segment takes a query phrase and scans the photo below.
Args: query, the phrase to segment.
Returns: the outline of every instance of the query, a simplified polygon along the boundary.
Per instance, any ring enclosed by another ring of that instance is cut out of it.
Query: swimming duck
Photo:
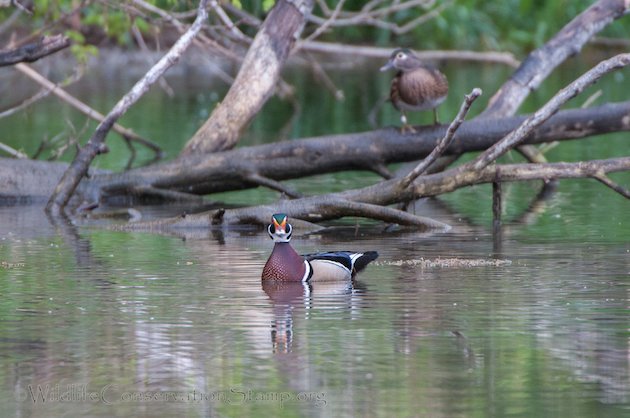
[[[274,242],[273,250],[262,271],[262,281],[269,280],[293,282],[340,281],[350,280],[355,274],[363,269],[372,261],[378,257],[378,253],[374,251],[361,252],[341,251],[326,252],[300,255],[293,249],[290,243],[292,232],[292,226],[288,222],[288,218],[286,214],[279,213],[272,216],[271,221],[267,229],[269,235]]]

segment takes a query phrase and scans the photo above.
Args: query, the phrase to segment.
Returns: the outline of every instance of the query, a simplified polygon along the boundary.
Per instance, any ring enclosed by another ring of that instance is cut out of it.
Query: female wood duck
[[[446,99],[448,92],[448,82],[445,76],[437,69],[427,66],[408,49],[396,49],[391,55],[389,60],[379,71],[385,71],[393,68],[398,71],[391,84],[390,97],[393,106],[402,113],[401,120],[403,124],[402,131],[415,131],[407,122],[406,111],[418,111],[432,109],[434,116],[434,124],[438,123],[436,108]]]
[[[268,233],[275,244],[272,252],[263,269],[262,276],[262,281],[269,280],[296,282],[338,281],[349,280],[357,273],[378,257],[378,252],[370,251],[364,253],[344,251],[317,253],[299,256],[289,243],[292,233],[292,227],[288,222],[287,214],[274,214],[268,227]]]

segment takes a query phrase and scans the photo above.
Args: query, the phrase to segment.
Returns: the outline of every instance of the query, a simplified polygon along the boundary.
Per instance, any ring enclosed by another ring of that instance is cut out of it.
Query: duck
[[[266,230],[274,243],[274,247],[263,269],[261,276],[262,281],[295,282],[309,283],[316,282],[349,281],[372,261],[378,257],[378,252],[374,251],[359,252],[345,251],[337,251],[323,252],[300,255],[294,250],[290,243],[293,230],[286,213],[272,214],[271,221]]]
[[[416,132],[408,123],[406,111],[419,111],[433,109],[434,125],[438,125],[437,107],[447,99],[449,85],[446,76],[436,68],[427,65],[410,50],[406,48],[398,48],[392,52],[387,63],[380,68],[381,73],[394,68],[397,72],[392,80],[390,90],[390,100],[395,109],[401,112],[402,132]]]

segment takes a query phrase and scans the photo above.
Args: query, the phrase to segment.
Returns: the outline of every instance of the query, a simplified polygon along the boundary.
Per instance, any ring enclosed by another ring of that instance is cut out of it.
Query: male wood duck
[[[379,71],[386,71],[393,68],[397,70],[397,74],[392,80],[390,92],[390,98],[394,107],[401,112],[402,132],[415,131],[407,122],[406,111],[418,111],[432,109],[434,116],[434,124],[438,123],[436,108],[446,99],[448,92],[448,82],[445,76],[437,69],[427,66],[408,49],[401,48],[394,51],[385,65]]]
[[[345,281],[349,280],[358,272],[365,268],[369,263],[378,257],[378,252],[370,251],[363,253],[359,252],[341,251],[299,255],[290,244],[292,232],[292,227],[288,222],[287,214],[274,214],[267,229],[270,236],[275,243],[272,252],[263,269],[262,280],[270,280],[292,282]]]

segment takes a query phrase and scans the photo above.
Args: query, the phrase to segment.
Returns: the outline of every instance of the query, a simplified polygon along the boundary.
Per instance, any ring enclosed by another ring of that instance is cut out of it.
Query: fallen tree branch
[[[452,141],[456,132],[464,121],[467,114],[472,104],[482,93],[481,89],[475,88],[470,94],[465,96],[465,100],[462,104],[458,113],[446,131],[445,135],[438,143],[428,156],[423,159],[413,170],[402,179],[400,184],[402,188],[408,187],[415,179],[426,171],[446,150]]]
[[[243,177],[243,173],[254,173],[276,181],[347,170],[372,170],[391,179],[390,170],[383,170],[386,164],[414,161],[424,158],[434,149],[438,140],[444,136],[446,127],[416,127],[417,135],[401,135],[399,129],[389,128],[359,133],[327,136],[239,148],[214,154],[190,156],[184,160],[163,162],[119,173],[91,173],[90,178],[83,180],[77,193],[89,201],[105,203],[111,198],[129,195],[141,197],[137,192],[140,185],[197,194],[204,194],[255,187],[254,183]],[[534,144],[581,138],[613,132],[630,131],[630,102],[612,103],[587,109],[561,110],[532,132],[524,143]],[[444,154],[448,156],[456,156],[466,152],[483,151],[518,127],[528,116],[522,116],[492,120],[478,118],[464,122]],[[53,189],[47,185],[52,177],[57,183],[61,177],[49,176],[43,181],[36,181],[30,184],[26,176],[13,176],[18,167],[2,170],[15,163],[9,158],[0,158],[0,196],[12,196],[19,199],[40,198],[50,195]],[[53,171],[53,163],[34,162],[46,167],[41,170]],[[56,166],[67,168],[64,164],[57,162]],[[596,140],[605,142],[606,138],[602,136]]]
[[[558,111],[559,108],[569,100],[581,93],[584,89],[598,81],[602,76],[610,72],[626,66],[630,63],[630,54],[619,54],[613,58],[603,61],[561,90],[555,95],[542,107],[525,121],[515,130],[481,154],[476,160],[472,162],[472,168],[476,170],[480,170],[523,141],[536,128]]]
[[[60,34],[58,35],[42,37],[39,41],[21,46],[12,50],[6,51],[0,51],[0,67],[12,65],[22,62],[33,62],[66,48],[72,43],[69,38]]]
[[[117,174],[94,176],[86,186],[95,200],[101,192],[110,195],[125,194],[127,190],[136,186],[149,184],[155,187],[178,190],[190,193],[203,194],[248,188],[254,185],[242,179],[242,173],[253,173],[277,181],[345,170],[370,170],[388,163],[413,161],[426,157],[435,147],[438,140],[443,137],[446,127],[416,127],[417,135],[402,135],[398,129],[392,128],[353,134],[336,135],[247,147],[206,155],[197,155]],[[559,112],[534,131],[525,141],[530,144],[580,138],[591,135],[630,130],[630,101],[586,109],[574,109]],[[526,120],[527,115],[497,120],[475,119],[463,123],[445,154],[456,155],[467,152],[485,150],[515,129]]]
[[[115,229],[134,230],[165,230],[183,228],[218,228],[238,224],[267,224],[270,214],[279,211],[286,213],[291,217],[312,222],[318,222],[335,219],[344,216],[366,216],[371,214],[365,211],[360,211],[361,206],[353,206],[354,203],[385,206],[403,200],[414,200],[422,197],[439,195],[450,192],[462,187],[493,182],[497,179],[497,170],[500,166],[500,176],[503,182],[572,178],[588,178],[607,173],[630,170],[630,157],[608,159],[569,163],[515,164],[490,165],[479,171],[458,167],[445,172],[424,176],[401,193],[394,191],[399,179],[389,180],[364,188],[337,193],[308,197],[300,199],[279,201],[274,204],[231,209],[223,209],[173,218],[116,226]],[[338,211],[344,204],[351,208],[348,212]],[[437,228],[442,229],[444,224],[440,225],[434,221]]]
[[[187,143],[179,156],[209,153],[232,148],[238,142],[241,132],[249,123],[273,93],[280,76],[280,71],[304,26],[306,17],[312,9],[314,0],[278,0],[258,32],[246,55],[236,78],[223,100],[215,108],[211,115]]]
[[[613,21],[625,15],[630,8],[630,3],[626,0],[599,0],[586,10],[573,19],[566,25],[551,39],[541,47],[531,52],[509,79],[491,98],[488,106],[481,116],[486,117],[496,117],[513,115],[530,93],[538,88],[553,70],[568,58],[577,54],[584,45],[596,34]]]
[[[414,54],[424,61],[444,61],[448,60],[459,61],[467,61],[499,63],[513,67],[518,67],[520,63],[511,53],[499,52],[456,51],[435,50],[427,51],[414,51]],[[296,45],[296,49],[303,49],[310,52],[317,52],[329,54],[338,54],[346,56],[353,55],[371,58],[387,59],[391,54],[393,48],[376,47],[314,41],[301,41]]]
[[[16,69],[42,86],[46,89],[46,94],[51,93],[55,94],[59,98],[90,118],[103,123],[105,116],[73,96],[67,92],[57,84],[51,82],[28,65],[23,63],[15,64]],[[142,137],[131,130],[115,122],[112,129],[127,140],[136,142],[150,149],[158,156],[162,156],[162,151],[160,147],[151,141]]]
[[[72,196],[78,185],[87,172],[92,161],[103,149],[106,135],[116,122],[149,88],[163,73],[176,63],[181,55],[191,43],[195,36],[201,29],[207,17],[206,4],[208,0],[200,0],[197,18],[188,30],[173,46],[147,73],[114,107],[107,116],[99,125],[87,144],[81,149],[70,166],[61,179],[50,198],[46,207],[46,211],[55,217],[62,214],[64,208]]]

